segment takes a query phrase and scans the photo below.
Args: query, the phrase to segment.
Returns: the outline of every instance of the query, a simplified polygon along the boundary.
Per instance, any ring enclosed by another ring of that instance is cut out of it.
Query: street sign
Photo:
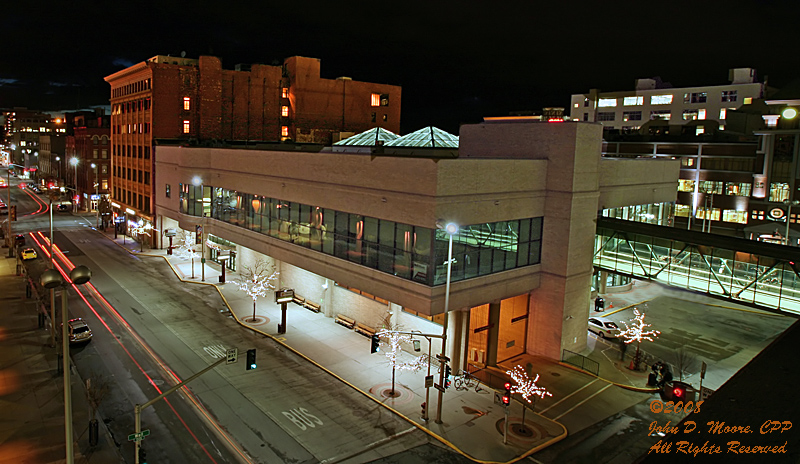
[[[445,388],[438,384],[434,384],[433,386],[438,390],[442,392],[443,393],[445,392]]]
[[[238,348],[234,348],[232,349],[228,349],[227,352],[227,357],[226,364],[230,364],[235,363],[237,362],[238,354]]]
[[[716,391],[705,387],[701,387],[700,396],[700,400],[705,400],[713,394]]]
[[[429,388],[429,387],[433,386],[434,380],[434,376],[432,375],[430,375],[425,377],[425,388]]]
[[[275,291],[275,301],[278,303],[287,303],[292,301],[294,296],[294,289],[287,289],[285,288],[280,290]]]
[[[135,433],[128,436],[128,441],[140,441],[145,437],[149,435],[150,435],[150,431],[151,430],[147,429],[137,433]]]

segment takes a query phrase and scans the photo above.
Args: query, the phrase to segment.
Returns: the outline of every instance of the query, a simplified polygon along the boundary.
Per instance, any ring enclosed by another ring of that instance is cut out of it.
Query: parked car
[[[37,252],[32,248],[25,248],[20,254],[22,260],[27,260],[36,259],[37,257]]]
[[[68,331],[69,343],[74,344],[81,343],[90,341],[92,337],[92,332],[87,323],[82,318],[76,318],[68,321]]]
[[[68,212],[72,209],[71,208],[69,205],[63,204],[59,204],[56,209],[60,212]]]
[[[26,240],[25,236],[21,234],[17,234],[15,237],[15,242],[14,242],[16,246],[23,246],[26,244]]]
[[[588,330],[596,334],[601,338],[618,338],[621,331],[618,325],[614,322],[604,317],[590,317],[588,320]]]

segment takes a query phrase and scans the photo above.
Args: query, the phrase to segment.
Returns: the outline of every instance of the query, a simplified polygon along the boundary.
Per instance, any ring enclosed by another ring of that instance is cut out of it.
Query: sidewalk
[[[7,249],[0,248],[0,298],[3,315],[0,325],[0,440],[0,464],[23,463],[55,463],[65,461],[64,401],[63,378],[58,369],[59,360],[56,349],[50,346],[49,319],[44,328],[39,327],[35,300],[26,297],[24,277],[16,275],[16,258],[7,258]],[[102,421],[99,422],[98,446],[90,447],[88,435],[89,410],[84,383],[73,368],[71,378],[72,406],[75,463],[113,463],[122,461]]]

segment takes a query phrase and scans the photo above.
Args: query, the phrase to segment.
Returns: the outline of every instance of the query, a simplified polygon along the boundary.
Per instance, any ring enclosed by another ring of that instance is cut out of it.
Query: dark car
[[[17,234],[15,237],[15,245],[18,246],[23,246],[26,244],[26,240],[25,236],[21,234]]]
[[[56,209],[60,212],[67,212],[71,209],[69,205],[63,204],[59,204]]]

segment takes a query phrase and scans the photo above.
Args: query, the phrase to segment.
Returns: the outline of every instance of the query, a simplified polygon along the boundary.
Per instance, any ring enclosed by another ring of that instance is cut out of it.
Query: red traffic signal
[[[686,391],[685,387],[681,386],[674,386],[673,389],[673,397],[675,401],[684,401],[686,397]]]
[[[510,404],[511,396],[511,383],[509,382],[505,382],[504,386],[505,390],[502,400],[503,404],[507,406],[508,405]]]

